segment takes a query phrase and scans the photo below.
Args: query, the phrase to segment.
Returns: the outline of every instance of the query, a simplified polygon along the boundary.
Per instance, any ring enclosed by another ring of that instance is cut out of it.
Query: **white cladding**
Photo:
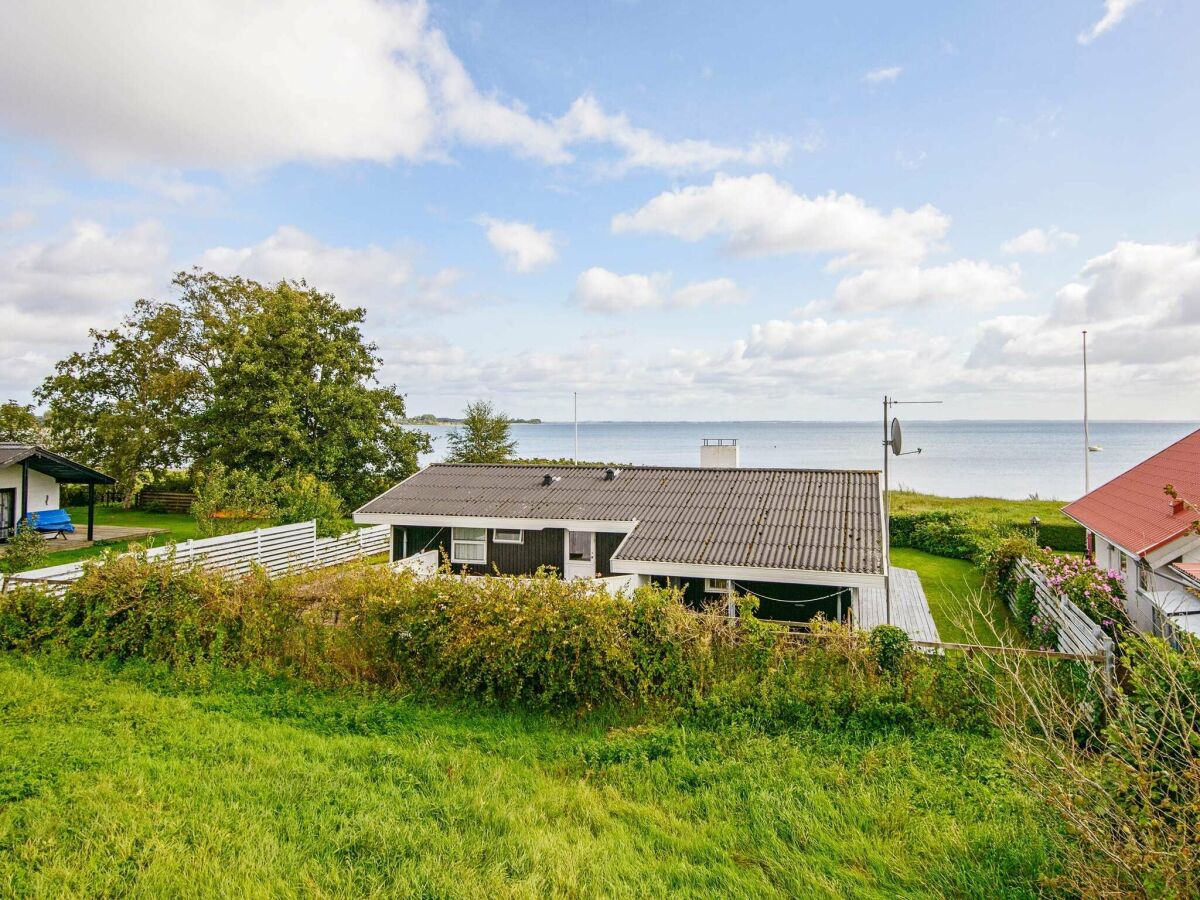
[[[28,473],[29,496],[27,509],[31,512],[60,509],[59,484],[52,477],[30,469]],[[22,485],[21,464],[0,467],[0,489],[15,489],[15,507],[18,516],[22,507],[21,489]]]

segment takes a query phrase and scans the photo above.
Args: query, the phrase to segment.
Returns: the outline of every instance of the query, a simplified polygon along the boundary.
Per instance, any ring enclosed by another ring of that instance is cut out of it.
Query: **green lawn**
[[[980,497],[957,498],[925,494],[910,491],[894,490],[890,493],[890,509],[893,514],[913,513],[940,510],[981,514],[1006,523],[1025,525],[1035,515],[1046,525],[1072,525],[1076,524],[1060,511],[1066,501],[1045,499],[1010,500],[998,498]]]
[[[892,548],[891,556],[892,565],[917,570],[942,641],[973,643],[966,626],[972,627],[981,643],[994,644],[999,637],[1009,644],[1023,645],[1007,606],[984,591],[982,572],[970,562],[938,556],[909,548]],[[987,614],[982,614],[971,601],[977,597],[981,599]]]
[[[246,673],[180,677],[140,666],[119,671],[97,664],[0,654],[0,896],[452,897],[615,896],[751,897],[1036,896],[1043,879],[1055,877],[1060,836],[1041,803],[1010,780],[996,740],[944,732],[865,739],[809,731],[772,736],[749,730],[710,731],[676,723],[618,727],[597,717],[565,720],[345,692],[332,695]]]
[[[107,550],[123,551],[132,543],[150,544],[157,547],[173,540],[177,542],[200,537],[195,518],[188,514],[149,512],[136,509],[124,510],[117,506],[96,506],[94,524],[143,528],[166,529],[167,533],[132,541],[124,540],[98,541],[91,547],[62,550],[56,549],[54,541],[47,541],[47,548],[51,553],[46,565],[60,565],[102,555]],[[67,510],[78,534],[86,531],[87,507],[69,507]]]

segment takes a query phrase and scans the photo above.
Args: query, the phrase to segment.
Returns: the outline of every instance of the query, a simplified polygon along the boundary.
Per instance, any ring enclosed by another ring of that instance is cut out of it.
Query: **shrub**
[[[1200,897],[1200,728],[1195,711],[1200,707],[1200,652],[1190,640],[1177,652],[1157,638],[1130,633],[1123,640],[1126,677],[1108,700],[1097,673],[1073,663],[1068,666],[1013,656],[999,657],[976,670],[990,682],[992,717],[1006,737],[1014,767],[1027,786],[1061,816],[1071,833],[1063,882],[1069,893],[1092,896]]]
[[[0,587],[6,585],[9,576],[40,567],[47,560],[48,554],[45,537],[33,527],[21,520],[10,537],[0,558],[0,572],[5,576],[0,583]],[[36,523],[36,513],[33,517]]]
[[[740,722],[771,730],[808,726],[844,729],[912,729],[943,721],[978,726],[977,703],[957,673],[935,658],[902,653],[903,642],[879,637],[873,646],[845,626],[817,621],[811,639],[797,645],[783,628],[754,619],[745,603],[741,619],[728,620],[722,610],[696,614],[682,605],[678,592],[646,585],[629,597],[609,595],[599,583],[587,580],[564,581],[546,571],[531,578],[490,577],[476,580],[443,572],[428,579],[378,566],[272,581],[259,574],[235,581],[135,555],[93,561],[60,599],[27,589],[0,596],[0,649],[56,648],[77,656],[123,660],[138,657],[175,665],[252,665],[329,686],[365,684],[541,708],[582,710],[611,705],[661,705],[699,724]]]
[[[895,677],[900,675],[911,649],[911,642],[907,633],[901,628],[891,625],[880,625],[870,631],[869,644],[877,665],[883,674]]]
[[[318,536],[336,536],[347,530],[344,523],[342,500],[329,485],[306,473],[297,473],[274,483],[275,496],[273,524],[285,524],[315,520]]]
[[[890,517],[890,538],[892,546],[907,547],[942,556],[961,559],[973,559],[981,548],[996,532],[995,526],[987,519],[961,512],[935,510],[924,512],[894,515]]]

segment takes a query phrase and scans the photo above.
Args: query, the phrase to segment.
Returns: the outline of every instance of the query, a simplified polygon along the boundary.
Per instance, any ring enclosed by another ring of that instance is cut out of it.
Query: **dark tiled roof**
[[[1151,552],[1185,535],[1200,518],[1193,506],[1200,503],[1200,430],[1197,430],[1063,508],[1066,514],[1094,532],[1140,556]],[[1169,484],[1173,485],[1178,493],[1188,503],[1175,507],[1163,489]]]
[[[82,483],[115,484],[115,479],[51,451],[35,445],[8,443],[0,443],[0,467],[14,464],[28,460],[30,468],[48,475],[63,483]]]
[[[604,467],[434,464],[362,507],[360,513],[632,522],[638,523],[614,558],[658,562],[883,574],[880,476],[875,471],[626,467],[611,481],[604,478]],[[542,483],[547,472],[560,478],[550,486]]]

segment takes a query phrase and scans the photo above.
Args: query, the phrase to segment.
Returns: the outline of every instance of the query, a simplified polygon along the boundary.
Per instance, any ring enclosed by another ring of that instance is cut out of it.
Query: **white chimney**
[[[723,438],[703,438],[700,457],[700,466],[706,468],[738,468],[740,464],[739,448],[737,439]]]

